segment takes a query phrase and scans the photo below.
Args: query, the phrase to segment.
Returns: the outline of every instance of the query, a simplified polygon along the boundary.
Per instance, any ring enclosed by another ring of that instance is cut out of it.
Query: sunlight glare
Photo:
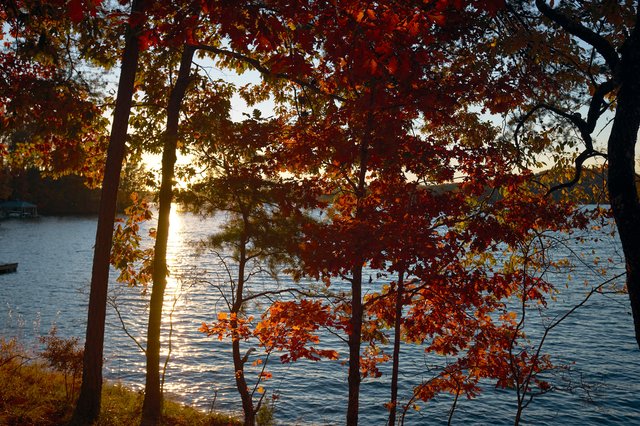
[[[169,229],[167,253],[167,263],[170,273],[167,282],[167,294],[172,294],[178,289],[177,272],[173,269],[181,263],[180,252],[179,248],[183,245],[182,239],[183,233],[183,222],[181,214],[179,212],[179,205],[175,203],[171,205],[171,209],[169,223]]]

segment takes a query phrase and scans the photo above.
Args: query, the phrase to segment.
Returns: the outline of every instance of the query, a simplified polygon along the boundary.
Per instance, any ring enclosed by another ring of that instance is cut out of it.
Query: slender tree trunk
[[[363,259],[356,259],[352,272],[351,289],[352,287],[351,308],[352,309],[350,323],[351,328],[348,341],[349,351],[348,387],[349,387],[348,397],[347,418],[346,422],[347,426],[355,426],[358,424],[359,406],[359,394],[361,381],[360,366],[360,355],[362,331],[363,314],[362,293],[362,283]],[[360,165],[357,190],[358,199],[355,217],[356,221],[361,220],[363,215],[361,205],[361,201],[366,195],[366,177],[368,157],[368,148],[367,141],[363,138],[360,147]],[[368,119],[366,137],[372,125],[372,116],[370,115]]]
[[[240,342],[240,338],[237,332],[237,320],[231,320],[232,334],[232,354],[234,366],[236,386],[241,397],[243,411],[244,413],[244,426],[253,426],[255,423],[255,412],[251,395],[246,382],[244,374],[244,365],[246,361],[241,355]]]
[[[620,86],[618,93],[616,113],[608,143],[608,185],[609,197],[622,244],[626,265],[627,285],[633,316],[636,340],[640,347],[640,205],[636,186],[635,161],[635,149],[640,123],[640,47],[640,33],[637,24],[623,48],[619,72]],[[640,6],[638,19],[640,19]]]
[[[79,396],[72,420],[73,425],[92,424],[99,416],[101,404],[102,376],[104,337],[110,260],[118,188],[124,155],[136,72],[138,63],[139,49],[137,29],[127,27],[125,47],[123,54],[116,101],[102,186],[93,262],[84,353],[82,382]],[[145,0],[133,0],[131,16],[144,13]]]
[[[145,395],[140,424],[146,426],[158,425],[160,421],[162,404],[162,395],[160,387],[160,340],[163,302],[167,279],[167,262],[166,258],[169,230],[169,221],[171,205],[173,198],[173,183],[178,135],[179,115],[183,99],[190,80],[190,69],[194,52],[192,47],[186,46],[182,55],[178,77],[170,95],[167,111],[167,123],[164,138],[162,165],[162,178],[159,199],[159,207],[156,240],[154,249],[153,282],[149,310],[149,317],[147,334]]]
[[[401,332],[403,303],[404,283],[404,271],[400,271],[398,279],[397,288],[394,325],[394,339],[393,352],[392,367],[390,411],[388,423],[389,426],[394,426],[396,422],[397,402],[398,386],[399,364]]]
[[[242,219],[244,228],[241,237],[239,247],[240,249],[238,267],[237,286],[235,298],[231,311],[236,317],[231,319],[232,339],[232,355],[234,366],[235,378],[236,386],[241,398],[244,415],[244,426],[253,426],[255,423],[255,411],[251,394],[248,388],[244,374],[244,365],[247,360],[242,358],[240,344],[240,337],[238,331],[238,327],[237,316],[243,308],[244,300],[245,271],[247,260],[247,249],[248,239],[247,234],[249,226],[249,218],[243,207]]]
[[[352,309],[350,322],[351,328],[348,342],[349,348],[348,391],[347,426],[354,426],[358,424],[359,402],[359,393],[361,381],[360,366],[360,353],[363,315],[362,294],[362,268],[361,264],[353,268],[352,273],[352,290],[351,307]]]

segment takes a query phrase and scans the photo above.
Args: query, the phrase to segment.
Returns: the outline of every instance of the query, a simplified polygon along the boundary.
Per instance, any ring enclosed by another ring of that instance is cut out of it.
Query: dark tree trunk
[[[581,39],[592,46],[602,56],[613,75],[611,85],[601,86],[608,89],[601,96],[617,86],[617,98],[616,111],[608,143],[608,194],[616,224],[620,237],[625,258],[626,281],[633,317],[636,340],[640,348],[640,206],[636,185],[635,162],[635,150],[640,124],[640,39],[638,24],[640,20],[640,4],[636,3],[636,23],[630,35],[618,49],[601,36],[564,15],[541,0],[536,0],[536,5],[542,13],[569,33]],[[600,117],[604,105],[601,97],[593,113]]]
[[[399,367],[400,345],[401,335],[402,316],[403,304],[404,282],[404,271],[401,271],[398,278],[396,300],[394,326],[394,339],[393,350],[392,367],[390,411],[388,423],[389,426],[394,426],[396,422],[397,402],[398,387]]]
[[[194,52],[193,47],[185,47],[182,55],[178,77],[170,95],[167,111],[167,123],[164,138],[162,165],[162,178],[159,199],[159,207],[156,240],[154,249],[153,280],[149,311],[148,329],[147,334],[145,395],[142,412],[141,425],[149,426],[159,424],[161,415],[162,399],[160,384],[160,341],[163,301],[167,280],[167,263],[166,258],[169,230],[169,221],[171,206],[173,199],[173,183],[178,135],[179,115],[183,99],[190,80],[190,69]]]
[[[118,89],[102,187],[93,262],[84,353],[82,382],[72,421],[74,425],[92,424],[99,416],[101,404],[102,376],[104,338],[110,259],[118,188],[125,151],[125,147],[139,53],[137,29],[128,28],[126,32],[126,41],[121,66]],[[144,13],[144,0],[133,0],[131,16]]]
[[[245,302],[244,297],[245,273],[247,262],[247,247],[249,243],[248,233],[250,224],[248,215],[244,207],[242,209],[243,228],[241,238],[239,242],[239,260],[238,265],[237,288],[231,311],[237,317],[231,319],[232,339],[232,357],[233,359],[236,387],[241,398],[244,415],[244,426],[255,426],[255,410],[251,393],[248,388],[244,374],[244,365],[247,360],[242,358],[240,344],[240,337],[238,331],[237,315],[241,312]]]
[[[640,123],[640,67],[640,33],[637,24],[623,48],[618,77],[620,81],[616,112],[608,144],[609,165],[608,185],[609,197],[622,245],[626,263],[627,285],[633,316],[636,339],[640,347],[640,205],[636,185],[635,162],[635,149]]]
[[[350,332],[348,342],[349,349],[348,390],[347,426],[354,426],[358,425],[359,407],[359,394],[361,381],[360,366],[360,354],[362,334],[362,326],[364,313],[362,299],[362,276],[364,259],[360,258],[355,260],[352,270],[351,290],[352,288],[351,305]],[[356,221],[364,219],[361,203],[366,195],[366,176],[368,164],[368,143],[366,139],[373,125],[373,117],[370,113],[367,123],[365,135],[360,144],[359,155],[360,160],[358,181],[356,193],[358,198],[355,216]]]
[[[232,354],[234,366],[236,387],[241,397],[242,406],[244,414],[244,426],[251,426],[255,425],[255,411],[251,394],[248,388],[244,374],[244,365],[246,361],[241,354],[240,343],[240,339],[237,332],[237,320],[231,320],[232,334]]]
[[[352,271],[352,290],[351,307],[352,309],[350,323],[351,328],[348,342],[349,348],[348,391],[347,426],[354,426],[358,424],[359,402],[359,393],[361,381],[360,366],[360,353],[363,315],[362,294],[362,266],[356,266]]]

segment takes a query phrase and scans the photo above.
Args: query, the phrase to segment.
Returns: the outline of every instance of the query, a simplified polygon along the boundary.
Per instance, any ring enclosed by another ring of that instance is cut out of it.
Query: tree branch
[[[541,13],[549,19],[560,26],[569,33],[579,38],[594,47],[604,59],[611,71],[615,74],[620,63],[620,59],[615,49],[605,38],[578,22],[574,21],[567,16],[546,4],[545,0],[535,0],[536,6]]]
[[[307,297],[323,297],[316,294],[309,292],[305,292],[301,290],[294,288],[288,288],[286,289],[265,291],[257,293],[252,294],[243,298],[242,303],[248,302],[254,299],[263,297],[269,295],[269,296],[276,295],[285,294],[283,293],[296,294],[301,295]]]
[[[575,172],[573,177],[570,181],[559,184],[552,187],[548,190],[546,194],[547,196],[556,191],[564,188],[568,188],[573,186],[578,183],[581,177],[584,163],[587,159],[599,156],[606,158],[606,154],[593,150],[586,149],[579,154],[575,161]]]
[[[587,130],[591,133],[594,131],[598,120],[601,116],[603,112],[602,107],[604,103],[604,97],[611,92],[617,87],[617,83],[613,80],[609,80],[597,86],[590,103],[588,114],[586,122]]]
[[[115,297],[113,297],[108,299],[109,304],[111,305],[115,312],[120,322],[122,328],[125,333],[128,337],[132,339],[132,340],[144,354],[146,354],[146,350],[138,340],[137,338],[132,335],[129,331],[118,307]]]
[[[518,151],[518,156],[520,150],[518,136],[526,121],[530,118],[538,111],[542,109],[550,111],[572,123],[578,130],[586,148],[579,154],[575,161],[575,172],[574,176],[571,180],[552,187],[547,191],[546,195],[561,189],[574,186],[581,178],[584,162],[590,158],[599,156],[607,158],[607,154],[599,152],[593,148],[593,141],[591,134],[600,115],[600,106],[604,100],[604,96],[612,90],[615,85],[614,80],[609,80],[598,87],[593,97],[590,106],[587,120],[583,119],[579,113],[570,113],[556,106],[542,103],[536,105],[530,110],[520,119],[514,133],[515,144]]]

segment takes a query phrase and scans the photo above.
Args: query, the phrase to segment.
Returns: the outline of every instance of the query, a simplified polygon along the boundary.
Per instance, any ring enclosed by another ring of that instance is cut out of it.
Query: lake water
[[[597,294],[551,333],[544,348],[565,368],[548,377],[557,389],[535,399],[525,411],[523,425],[567,425],[640,424],[640,353],[635,342],[627,296],[622,294]],[[56,325],[61,336],[76,336],[83,339],[96,223],[96,218],[44,217],[34,220],[9,220],[0,222],[0,263],[19,262],[18,273],[0,275],[0,337],[19,337],[25,346],[37,349],[36,338]],[[210,408],[238,413],[240,405],[234,385],[229,343],[205,336],[197,330],[202,322],[212,320],[218,311],[226,310],[214,286],[223,280],[223,271],[213,255],[198,256],[193,249],[194,243],[216,229],[216,220],[203,220],[191,214],[174,213],[172,219],[170,257],[171,274],[164,311],[173,315],[165,321],[165,335],[172,329],[171,358],[167,368],[165,390],[183,401],[206,410]],[[347,368],[342,361],[300,362],[281,365],[274,357],[268,366],[274,377],[264,384],[268,394],[277,393],[276,416],[278,423],[307,425],[344,424],[347,395]],[[140,389],[144,382],[144,358],[137,346],[124,331],[114,309],[108,310],[105,356],[106,378]],[[602,240],[573,247],[583,255],[586,263],[571,271],[572,281],[558,275],[557,287],[562,290],[552,305],[552,312],[561,314],[583,298],[587,290],[582,281],[597,285],[602,280],[590,268],[591,260],[613,258],[618,267],[610,270],[609,277],[621,272],[620,249],[616,241],[606,237]],[[479,398],[471,400],[460,399],[452,424],[513,424],[517,397],[511,390],[497,390],[488,384]],[[113,280],[111,295],[130,333],[144,343],[148,297],[137,289],[125,288]],[[361,391],[361,425],[385,425],[387,413],[383,406],[389,395],[388,373],[381,378],[364,380]],[[412,387],[429,376],[440,361],[426,356],[418,346],[403,346],[400,396],[405,403]],[[452,399],[445,395],[407,414],[406,425],[446,424]],[[323,338],[326,346],[339,350],[343,359],[349,354],[346,347],[338,338],[328,335]],[[274,287],[274,282],[260,278],[253,286]],[[281,285],[291,285],[284,276]]]

